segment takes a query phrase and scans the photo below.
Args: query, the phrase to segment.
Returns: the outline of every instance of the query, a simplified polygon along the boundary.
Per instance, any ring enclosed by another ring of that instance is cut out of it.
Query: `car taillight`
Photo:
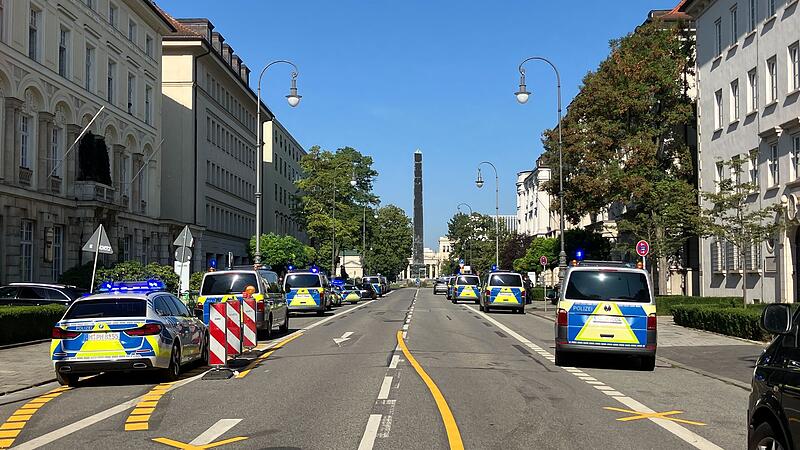
[[[263,313],[265,310],[265,302],[263,301],[259,301],[261,302],[257,302],[257,310],[259,313]]]
[[[568,318],[567,311],[564,309],[559,309],[557,313],[557,325],[560,326],[567,326],[568,324]]]
[[[72,339],[78,337],[81,333],[77,332],[65,330],[59,327],[53,327],[51,335],[52,339]]]
[[[163,327],[159,324],[146,324],[143,326],[135,329],[127,330],[124,332],[130,336],[141,336],[156,335],[160,333]]]
[[[657,328],[657,318],[656,314],[650,314],[647,319],[647,330],[656,330]]]

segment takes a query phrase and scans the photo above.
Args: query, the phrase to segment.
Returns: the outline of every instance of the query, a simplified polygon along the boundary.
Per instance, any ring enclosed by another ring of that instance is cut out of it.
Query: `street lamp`
[[[472,217],[474,213],[473,209],[472,208],[469,204],[465,203],[462,202],[457,205],[457,209],[460,213],[461,211],[461,206],[465,206],[465,207],[469,208],[470,214],[469,213],[470,222],[472,222]],[[471,265],[473,261],[472,254],[471,240],[467,238],[467,243],[469,258],[469,265]]]
[[[286,60],[277,60],[271,62],[264,67],[259,74],[257,88],[257,104],[256,102],[257,116],[256,125],[257,133],[256,189],[255,195],[256,209],[256,226],[255,263],[260,264],[261,260],[260,243],[260,239],[262,227],[262,180],[263,146],[261,115],[261,83],[263,76],[269,67],[280,63],[291,65],[293,69],[291,76],[291,82],[290,93],[286,96],[288,104],[292,107],[298,106],[301,98],[297,91],[296,80],[299,73],[299,70],[295,64]]]
[[[484,182],[481,171],[480,166],[485,164],[490,166],[494,170],[496,181],[496,212],[495,216],[496,226],[496,255],[495,266],[499,268],[499,179],[498,172],[495,166],[491,162],[487,161],[483,161],[478,165],[478,169],[477,178],[475,182],[476,185],[479,189],[483,187]]]
[[[524,64],[529,61],[536,60],[547,63],[554,71],[556,75],[557,85],[558,130],[559,183],[559,191],[560,217],[559,221],[560,233],[559,276],[559,284],[563,284],[567,262],[567,256],[565,250],[565,239],[564,232],[565,228],[564,205],[563,172],[562,137],[562,111],[561,88],[560,73],[554,64],[546,58],[536,56],[525,59],[519,66],[520,78],[519,90],[515,94],[518,102],[522,104],[527,103],[531,93],[527,91]]]

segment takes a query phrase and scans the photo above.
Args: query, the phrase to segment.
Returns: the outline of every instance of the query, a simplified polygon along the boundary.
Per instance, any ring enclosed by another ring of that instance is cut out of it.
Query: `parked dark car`
[[[54,304],[58,304],[66,306],[76,299],[84,295],[87,292],[72,286],[56,284],[26,283],[12,283],[7,286],[0,287],[0,305],[27,306],[32,306]]]
[[[363,281],[359,286],[361,290],[365,292],[365,294],[362,294],[362,298],[370,298],[374,300],[378,298],[379,294],[375,289],[374,285],[367,281]]]
[[[770,304],[763,310],[761,318],[761,327],[776,336],[757,360],[753,376],[747,415],[748,423],[748,448],[752,450],[759,449],[800,449],[800,346],[798,346],[798,331],[800,323],[800,310],[793,312],[788,304]]]

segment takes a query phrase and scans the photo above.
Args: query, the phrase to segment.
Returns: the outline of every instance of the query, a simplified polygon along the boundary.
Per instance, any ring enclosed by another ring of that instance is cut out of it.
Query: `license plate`
[[[117,332],[112,332],[110,333],[89,333],[87,340],[92,341],[110,341],[119,340],[121,334]]]
[[[622,324],[622,318],[617,316],[593,316],[593,322],[599,324]]]

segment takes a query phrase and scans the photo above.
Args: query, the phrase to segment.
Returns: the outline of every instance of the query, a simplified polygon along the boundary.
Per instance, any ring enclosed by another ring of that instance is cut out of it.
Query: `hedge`
[[[744,307],[723,307],[712,305],[677,305],[672,307],[673,315],[675,323],[682,326],[700,329],[757,341],[765,341],[770,339],[771,335],[760,327],[760,319],[763,308],[761,305]]]
[[[59,305],[47,305],[45,306],[0,306],[0,345],[4,345],[49,338],[54,324],[61,319],[67,307]]]
[[[703,297],[681,296],[656,296],[657,315],[673,315],[674,308],[679,305],[684,306],[698,305],[725,307],[739,307],[743,306],[743,301],[741,297]]]

